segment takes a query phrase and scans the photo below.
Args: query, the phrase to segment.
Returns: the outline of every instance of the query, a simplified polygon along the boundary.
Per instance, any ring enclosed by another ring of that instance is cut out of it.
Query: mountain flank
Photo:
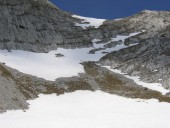
[[[142,81],[150,83],[160,83],[165,89],[170,90],[170,11],[153,11],[145,10],[135,15],[117,20],[106,20],[99,27],[91,26],[90,23],[81,18],[73,16],[73,14],[64,11],[60,9],[47,0],[4,0],[0,2],[0,51],[7,50],[12,53],[13,50],[29,51],[36,53],[46,53],[59,48],[72,49],[93,47],[94,49],[90,50],[87,54],[97,54],[101,52],[103,56],[99,61],[93,62],[81,62],[84,68],[84,73],[81,73],[77,76],[58,78],[54,81],[50,81],[23,73],[8,66],[2,62],[0,64],[0,112],[4,112],[8,110],[28,109],[29,105],[26,101],[37,98],[39,94],[50,94],[54,93],[58,95],[71,92],[78,90],[88,90],[93,91],[100,90],[109,93],[131,98],[152,99],[152,98],[157,99],[161,102],[170,102],[170,92],[164,95],[157,91],[155,91],[137,84],[133,80],[129,79],[122,75],[111,71],[101,66],[109,66],[113,69],[117,69],[131,76],[139,76]],[[113,51],[101,51],[110,48],[114,48],[121,45],[126,46],[121,49]],[[124,40],[113,41],[117,36],[130,36],[129,37]],[[55,57],[62,59],[66,55],[58,53]],[[100,44],[104,47],[94,48],[95,44]],[[135,32],[141,33],[133,36],[128,35]],[[89,27],[81,27],[84,25]]]

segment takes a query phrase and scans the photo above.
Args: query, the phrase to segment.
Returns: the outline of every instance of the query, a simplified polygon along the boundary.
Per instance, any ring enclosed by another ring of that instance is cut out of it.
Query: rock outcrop
[[[136,98],[149,99],[154,98],[160,100],[158,101],[170,102],[170,97],[167,95],[163,95],[159,92],[137,85],[134,81],[127,78],[122,75],[117,74],[112,72],[105,68],[96,65],[95,62],[87,62],[83,64],[85,71],[85,73],[81,73],[80,76],[76,76],[68,78],[59,78],[55,80],[57,81],[48,81],[32,76],[21,73],[4,65],[5,64],[0,64],[0,113],[4,112],[7,110],[17,110],[21,109],[23,110],[28,109],[29,105],[27,101],[33,99],[37,98],[39,94],[54,94],[59,95],[61,94],[73,92],[77,90],[88,90],[93,91],[100,90],[109,93],[131,98]]]
[[[54,49],[57,49],[57,47],[76,47],[85,46],[91,44],[90,39],[83,32],[83,28],[75,26],[74,22],[81,22],[80,19],[73,18],[70,14],[61,10],[55,6],[47,0],[4,0],[0,2],[0,39],[0,49],[17,49],[30,51],[37,52],[47,52]]]
[[[143,39],[154,37],[158,32],[159,31],[166,28],[166,27],[170,25],[170,12],[168,11],[153,11],[145,10],[141,12],[132,16],[118,20],[108,20],[102,24],[98,30],[91,30],[91,36],[95,36],[97,38],[102,38],[104,39],[112,37],[118,35],[126,35],[130,33],[144,31],[142,32],[147,31],[133,40],[130,41],[140,41]],[[95,33],[97,34],[94,34]]]
[[[146,30],[140,34],[136,36],[126,39],[124,43],[127,45],[138,43],[138,45],[126,48],[116,52],[113,52],[107,55],[100,60],[101,63],[105,65],[109,65],[113,68],[117,68],[122,70],[122,71],[131,75],[135,75],[140,76],[141,79],[147,82],[153,82],[162,83],[165,88],[169,89],[170,87],[170,53],[169,55],[170,47],[170,12],[162,11],[163,12],[149,11],[144,11],[136,15],[123,19],[119,21],[109,21],[105,24],[111,24],[109,25],[113,26],[113,30],[116,30],[115,33],[124,34],[126,34],[133,31],[139,31]],[[116,29],[117,25],[120,25],[119,30]]]

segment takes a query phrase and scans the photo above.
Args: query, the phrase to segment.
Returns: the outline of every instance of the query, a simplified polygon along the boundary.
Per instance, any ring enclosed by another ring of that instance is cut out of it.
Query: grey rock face
[[[2,66],[0,64],[0,112],[4,112],[2,111],[9,109],[7,110],[18,109],[27,109],[28,107],[28,102],[27,104],[26,99],[23,94],[19,91],[17,86],[16,85],[15,81],[13,81],[11,73],[6,69]]]
[[[146,33],[148,34],[141,34],[141,36],[138,36],[138,39],[135,38],[134,41],[140,39],[140,40],[152,37],[154,37],[155,34],[156,36],[157,31],[158,31],[167,27],[170,23],[170,12],[168,11],[153,11],[145,10],[135,15],[125,18],[123,18],[119,20],[107,20],[104,24],[100,26],[98,30],[94,29],[91,29],[90,34],[91,37],[93,37],[101,39],[103,38],[104,39],[114,37],[117,35],[128,35],[129,33],[143,31],[141,30],[146,30]]]
[[[46,0],[5,0],[0,2],[0,49],[14,49],[27,50],[37,52],[47,52],[51,50],[55,49],[60,46],[61,47],[74,47],[85,46],[91,44],[90,40],[83,32],[82,28],[74,26],[74,22],[80,22],[80,20],[72,17],[69,13],[63,11],[54,6],[53,4]]]
[[[109,65],[113,68],[117,68],[122,70],[122,71],[131,75],[135,75],[140,76],[141,79],[148,82],[153,82],[162,83],[165,88],[170,89],[170,82],[169,84],[170,76],[170,31],[166,29],[165,29],[163,35],[163,31],[161,32],[156,36],[142,41],[137,45],[127,48],[121,50],[116,52],[113,52],[107,55],[100,60],[101,63],[105,65]]]
[[[16,86],[14,81],[10,80],[0,76],[0,89],[1,87],[0,94],[0,112],[4,112],[2,111],[9,109],[7,110],[18,109],[27,109],[28,107],[28,103],[27,103],[25,98],[21,92],[17,89],[17,86]]]
[[[131,37],[125,40],[125,45],[129,45],[131,44],[138,43],[138,45],[126,48],[116,52],[113,52],[107,55],[100,60],[101,63],[105,65],[109,65],[113,68],[117,68],[122,70],[122,71],[131,75],[135,75],[140,76],[141,79],[147,82],[158,82],[162,83],[165,88],[170,89],[170,58],[169,54],[170,48],[169,50],[170,44],[170,12],[166,11],[150,11],[146,10],[133,16],[122,19],[118,21],[109,21],[105,22],[103,26],[99,27],[102,31],[107,29],[109,33],[112,33],[109,35],[114,35],[120,34],[125,35],[134,32],[145,30],[145,31],[138,35],[133,37]]]

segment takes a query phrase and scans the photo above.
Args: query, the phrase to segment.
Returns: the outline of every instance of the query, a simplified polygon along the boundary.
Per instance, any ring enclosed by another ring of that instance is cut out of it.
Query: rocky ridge
[[[147,82],[151,82],[162,83],[165,88],[169,89],[170,87],[170,58],[169,54],[170,48],[170,12],[162,12],[148,11],[144,11],[134,16],[130,17],[129,16],[129,21],[139,21],[136,23],[138,24],[132,23],[132,26],[137,24],[136,29],[132,27],[132,31],[133,29],[138,31],[138,29],[145,30],[145,32],[133,37],[126,39],[124,43],[127,45],[137,43],[139,44],[137,45],[120,50],[121,51],[111,53],[102,58],[100,61],[102,64],[112,66],[112,68],[117,68],[128,74],[133,75],[140,76],[141,79]],[[127,23],[124,21],[128,20],[126,18],[121,21]],[[131,26],[127,31],[131,31]],[[140,18],[144,16],[143,20]],[[142,24],[144,26],[141,28]],[[114,20],[113,23],[114,25]]]

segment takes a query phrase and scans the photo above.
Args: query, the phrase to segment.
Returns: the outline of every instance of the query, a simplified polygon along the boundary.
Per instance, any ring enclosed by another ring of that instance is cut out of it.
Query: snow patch
[[[85,28],[92,26],[96,28],[97,28],[102,25],[104,21],[107,21],[104,19],[100,19],[85,17],[76,15],[72,15],[72,17],[80,19],[82,19],[82,22],[80,23],[75,23],[75,26],[79,26],[83,28],[83,29],[87,29]]]
[[[96,42],[101,40],[97,39],[94,39],[93,42],[93,47],[88,48],[84,48],[68,49],[58,48],[57,50],[51,51],[48,53],[37,53],[25,51],[17,50],[11,50],[11,53],[6,50],[0,50],[0,62],[4,63],[8,66],[15,69],[19,70],[21,72],[49,80],[53,81],[57,78],[62,77],[67,77],[76,76],[80,73],[84,73],[84,69],[83,67],[80,63],[84,62],[85,61],[97,61],[102,57],[105,55],[101,52],[108,52],[117,51],[123,48],[130,47],[123,44],[125,43],[119,44],[116,47],[108,48],[104,50],[99,51],[94,54],[89,54],[89,51],[95,48],[104,48],[104,44],[104,43],[96,43]],[[123,40],[131,36],[138,34],[139,33],[133,33],[128,36],[117,36],[116,38],[112,38],[111,41],[114,41]],[[61,54],[65,56],[63,57],[56,57],[56,54]],[[110,42],[105,43],[105,44],[110,43]]]
[[[113,20],[118,21],[122,20],[122,18],[118,18]]]
[[[95,43],[101,41],[100,39],[93,39],[92,42]]]
[[[40,97],[35,100],[29,101],[30,105],[30,109],[25,112],[21,111],[9,111],[6,113],[0,115],[0,126],[3,128],[58,128],[118,128],[169,128],[170,112],[170,103],[161,103],[156,100],[150,100],[130,99],[110,94],[105,93],[100,91],[95,92],[85,91],[75,91],[77,92],[56,96],[55,94],[51,95],[40,95]]]
[[[20,71],[21,72],[43,78],[47,80],[52,80],[53,82],[56,78],[63,77],[69,77],[73,76],[78,75],[78,73],[84,72],[83,66],[80,63],[84,61],[88,61],[91,60],[96,61],[101,57],[97,55],[92,55],[88,54],[89,48],[73,49],[65,49],[59,48],[58,50],[49,52],[50,53],[36,53],[18,50],[13,50],[10,52],[9,52],[6,50],[0,50],[0,61],[6,63],[7,66],[11,67]],[[54,55],[59,53],[65,56],[63,57],[56,57],[56,55]]]

